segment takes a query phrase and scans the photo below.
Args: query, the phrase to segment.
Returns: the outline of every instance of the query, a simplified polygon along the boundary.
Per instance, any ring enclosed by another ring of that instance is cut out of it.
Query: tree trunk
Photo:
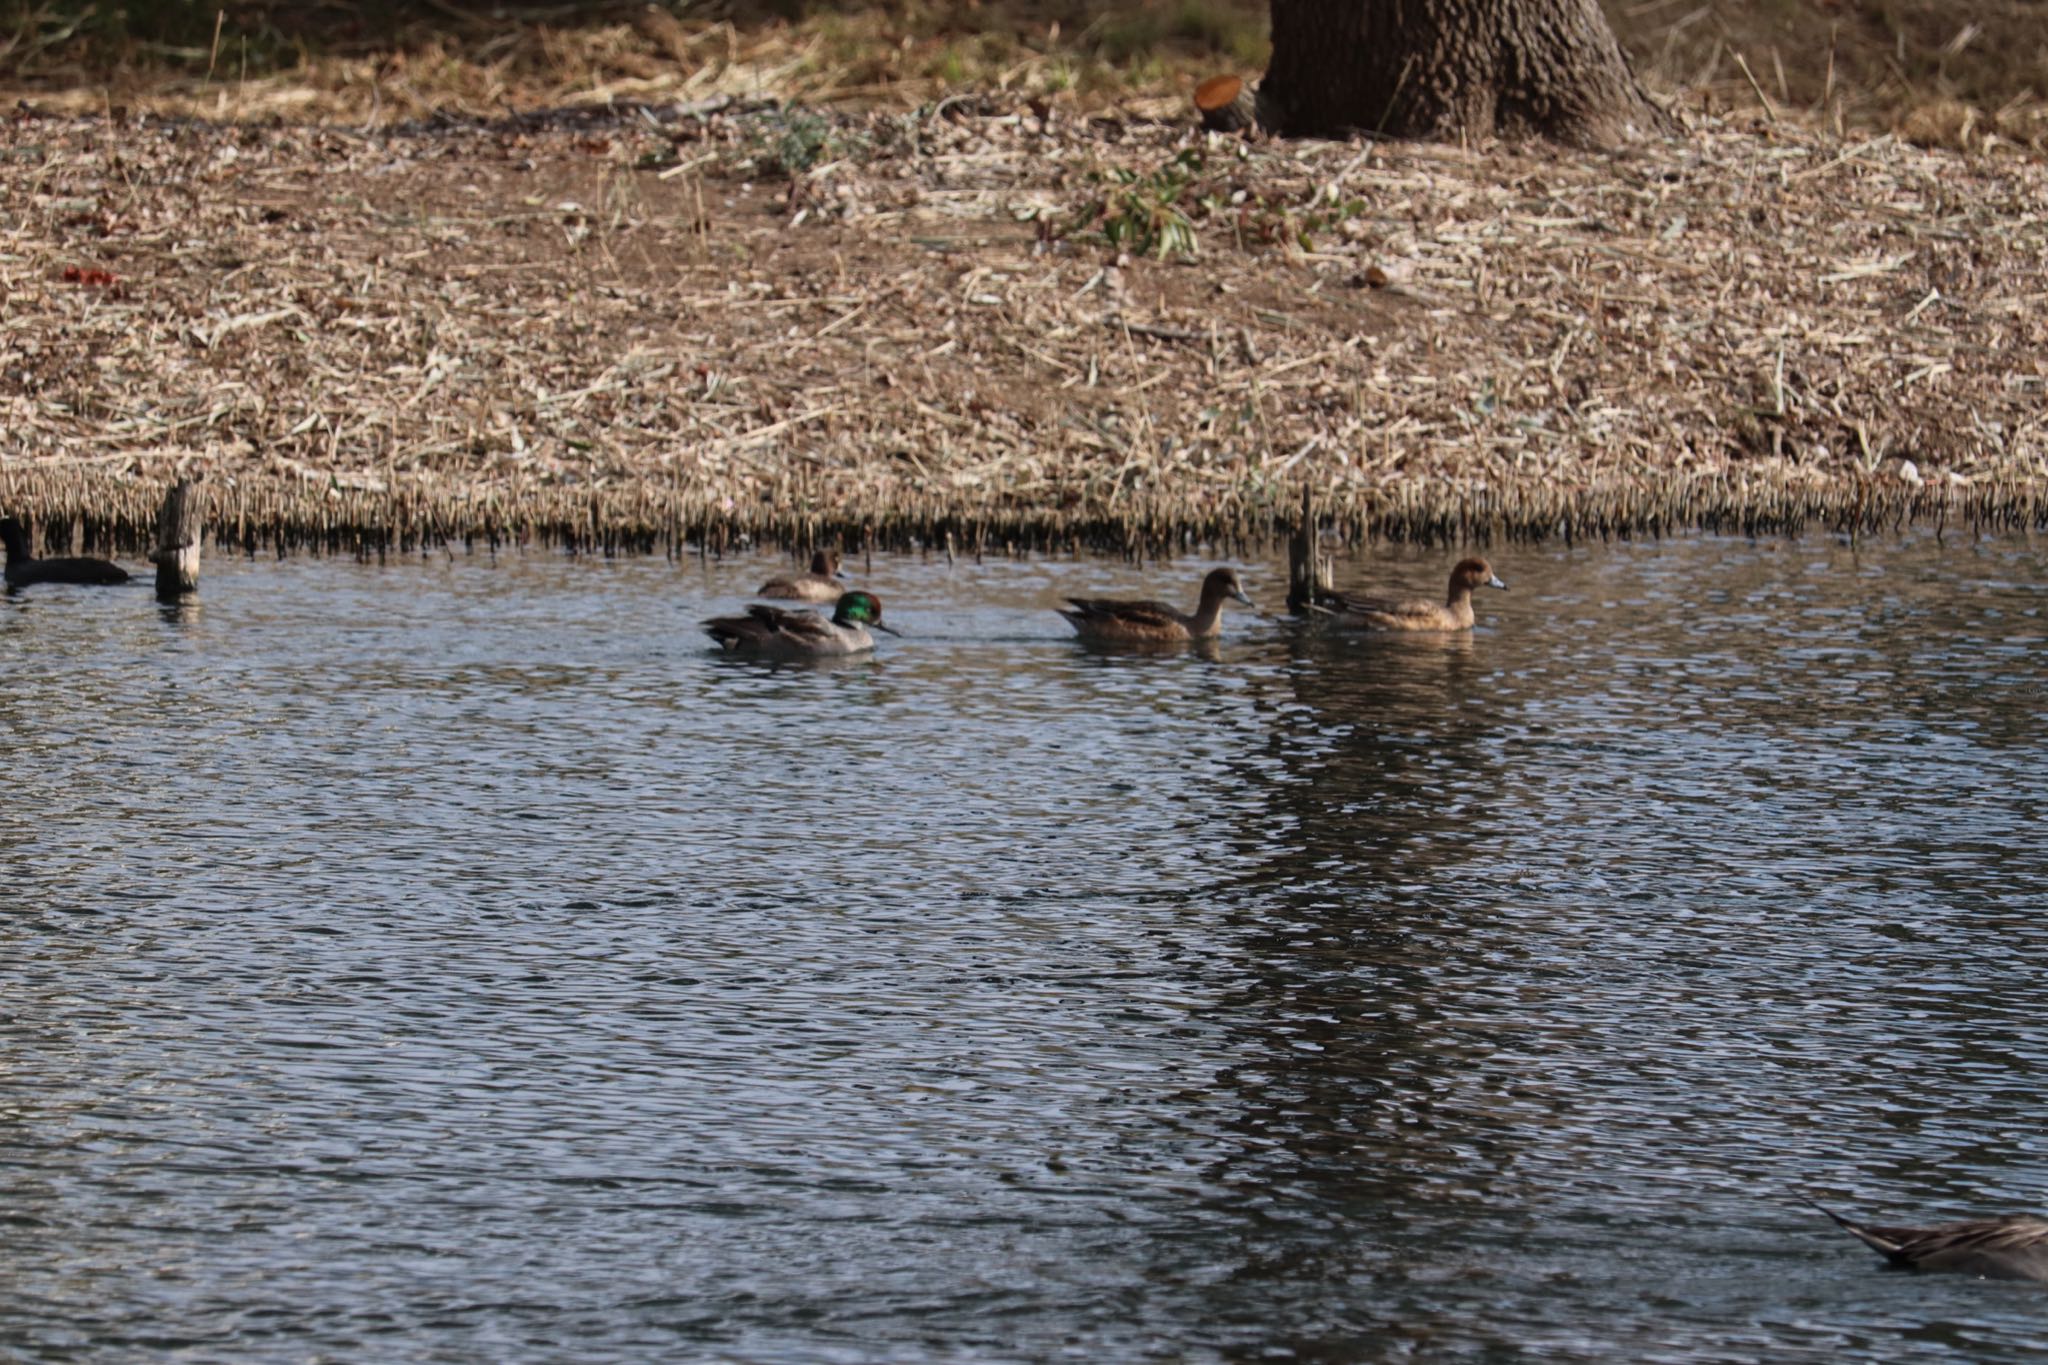
[[[1279,132],[1301,136],[1345,136],[1361,133],[1407,138],[1478,140],[1493,136],[1538,136],[1580,145],[1611,145],[1668,125],[1668,119],[1645,96],[1595,0],[1270,0],[1273,56],[1261,88],[1279,119]]]

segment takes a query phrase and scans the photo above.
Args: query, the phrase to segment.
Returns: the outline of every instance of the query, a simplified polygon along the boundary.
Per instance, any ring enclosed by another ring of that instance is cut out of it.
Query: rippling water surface
[[[904,634],[869,661],[778,669],[717,657],[695,627],[781,563],[447,559],[391,565],[211,561],[198,609],[164,614],[143,590],[38,589],[0,602],[7,776],[0,958],[0,1353],[31,1359],[553,1360],[2030,1359],[2048,1347],[2048,1293],[2034,1287],[1894,1274],[1786,1193],[1794,1184],[1866,1214],[1943,1218],[2048,1205],[2043,982],[2048,979],[2048,561],[2029,545],[1693,542],[1504,552],[1469,639],[1330,640],[1239,610],[1215,651],[1142,656],[1085,650],[1049,609],[1064,593],[1191,593],[1202,564],[877,560],[863,579]],[[1450,556],[1386,552],[1341,576],[1432,589]],[[1248,564],[1252,592],[1277,607],[1285,569]]]

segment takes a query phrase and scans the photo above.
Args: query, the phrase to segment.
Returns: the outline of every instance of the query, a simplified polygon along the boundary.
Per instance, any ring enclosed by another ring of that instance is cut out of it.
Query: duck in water
[[[1150,600],[1068,599],[1072,609],[1056,608],[1083,639],[1102,642],[1185,642],[1210,638],[1218,634],[1223,603],[1228,597],[1249,606],[1254,605],[1243,589],[1234,569],[1217,567],[1204,578],[1196,610],[1185,614],[1164,603]]]
[[[757,595],[764,598],[821,602],[836,602],[845,591],[840,553],[833,551],[819,550],[812,556],[809,573],[770,578],[758,591]]]
[[[873,650],[875,643],[869,628],[894,635],[899,633],[881,621],[882,607],[879,598],[862,590],[842,593],[830,620],[815,612],[789,610],[765,605],[750,606],[747,615],[706,620],[704,630],[726,651],[768,658],[799,659],[849,655]]]
[[[37,559],[31,556],[25,527],[15,517],[0,518],[0,541],[4,541],[5,557],[4,581],[9,590],[44,583],[107,585],[125,583],[130,577],[127,572],[108,560],[86,557],[54,557]]]
[[[1475,621],[1471,592],[1478,587],[1506,588],[1484,559],[1473,558],[1460,561],[1451,572],[1447,597],[1443,604],[1425,599],[1399,599],[1331,593],[1323,595],[1317,603],[1334,617],[1338,624],[1352,628],[1381,631],[1437,632],[1471,630]]]
[[[1882,1254],[1892,1268],[1958,1272],[1986,1278],[2048,1283],[2048,1220],[2029,1215],[2012,1215],[1921,1227],[1880,1227],[1854,1222],[1801,1195],[1802,1199],[1868,1246]]]

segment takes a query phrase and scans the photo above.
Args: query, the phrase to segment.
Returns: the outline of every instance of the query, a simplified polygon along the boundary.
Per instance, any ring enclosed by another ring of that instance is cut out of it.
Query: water
[[[906,638],[834,668],[769,667],[717,657],[695,627],[779,565],[517,558],[394,564],[210,561],[198,610],[165,615],[143,590],[38,589],[0,603],[9,797],[0,825],[9,906],[0,922],[0,1354],[20,1359],[437,1360],[1989,1360],[2034,1358],[2048,1343],[2048,1300],[2037,1287],[1893,1274],[1785,1192],[1797,1184],[1865,1215],[1943,1218],[2048,1205],[2038,1000],[2048,961],[2045,557],[2025,543],[1842,545],[1814,539],[1503,551],[1478,633],[1458,640],[1319,641],[1239,610],[1215,651],[1133,656],[1082,649],[1050,608],[1064,592],[1190,593],[1203,565],[881,561],[866,575]],[[1346,576],[1430,587],[1449,556],[1388,552]],[[1242,565],[1254,594],[1277,606],[1282,570]]]

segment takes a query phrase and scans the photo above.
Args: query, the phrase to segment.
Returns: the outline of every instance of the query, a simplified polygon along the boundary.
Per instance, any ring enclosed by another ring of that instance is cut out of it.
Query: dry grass
[[[636,100],[694,100],[714,95],[911,108],[962,90],[1025,93],[1094,107],[1136,95],[1176,97],[1219,65],[1252,70],[1265,62],[1264,6],[1241,0],[1059,0],[1014,4],[991,1],[968,6],[917,3],[814,7],[791,19],[761,9],[611,4],[470,13],[448,4],[394,14],[373,42],[335,24],[354,7],[299,12],[287,6],[242,8],[240,24],[185,36],[189,46],[91,41],[55,9],[23,9],[15,19],[15,78],[0,89],[71,113],[117,105],[169,116],[343,121],[362,126],[441,113],[487,117],[522,109]]]
[[[1609,10],[1642,66],[1693,121],[1687,137],[1609,160],[1510,150],[1206,143],[1182,125],[1198,77],[1263,64],[1263,4],[1245,0],[1003,0],[709,12],[654,6],[476,14],[440,2],[359,33],[360,6],[299,11],[251,0],[209,34],[141,38],[28,5],[0,33],[21,112],[0,137],[0,498],[58,530],[132,541],[173,471],[203,471],[231,534],[369,545],[528,531],[620,546],[746,535],[1136,541],[1263,534],[1308,481],[1354,533],[1457,538],[1711,526],[1875,525],[1913,514],[2033,526],[2048,503],[2045,340],[2048,39],[2029,0],[1630,0]]]
[[[1981,153],[2009,149],[2048,151],[2048,14],[2039,0],[1626,0],[1608,0],[1607,11],[1642,71],[1659,87],[1724,110],[1767,109],[1771,116],[1808,114],[1840,135],[1867,129],[1894,132],[1918,144]]]
[[[441,112],[476,116],[617,99],[693,99],[709,95],[913,107],[965,89],[1057,98],[1082,111],[1140,98],[1182,103],[1196,81],[1221,69],[1251,76],[1265,65],[1266,0],[980,0],[970,4],[731,0],[715,5],[594,0],[553,6],[468,8],[456,0],[383,0],[382,4],[312,7],[295,0],[244,0],[223,10],[163,0],[108,6],[77,0],[0,0],[0,91],[69,112],[110,107],[219,119],[324,119],[366,126]],[[2006,145],[2048,150],[2048,30],[2039,0],[1607,0],[1608,16],[1656,87],[1719,111],[1809,112],[1839,133],[1870,128],[1974,152]]]
[[[988,96],[912,114],[804,115],[765,106],[620,111],[375,130],[17,116],[0,133],[0,496],[9,508],[109,539],[140,533],[173,472],[204,472],[228,533],[369,543],[535,532],[632,547],[734,536],[1141,541],[1265,534],[1307,481],[1352,532],[1461,539],[1678,527],[1872,526],[1910,515],[2033,526],[2048,508],[2048,172],[2023,158],[1963,159],[1881,136],[1843,141],[1789,122],[1703,120],[1685,137],[1612,158],[1380,145],[1206,143],[1178,122],[1076,117],[1042,101]],[[1204,152],[1185,203],[1202,252],[1193,262],[1118,258],[1084,231],[1105,171],[1150,176],[1192,147]]]

